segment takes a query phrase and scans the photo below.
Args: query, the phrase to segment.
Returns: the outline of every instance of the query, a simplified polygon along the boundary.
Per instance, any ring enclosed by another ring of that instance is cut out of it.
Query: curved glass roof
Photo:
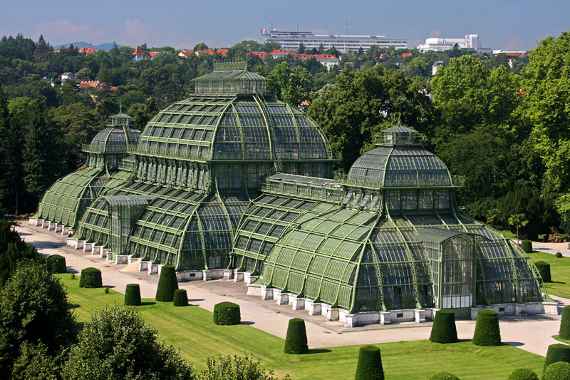
[[[238,97],[194,95],[182,101],[176,102],[162,111],[151,120],[141,135],[136,154],[182,160],[199,161],[225,161],[328,160],[332,158],[325,139],[318,129],[315,123],[301,112],[279,101],[269,101],[256,96],[245,98]]]
[[[111,154],[123,154],[128,152],[129,145],[135,146],[138,140],[141,131],[129,128],[125,134],[124,128],[114,127],[109,127],[98,132],[91,141],[87,148],[88,151],[92,153]]]
[[[348,174],[348,185],[378,189],[385,188],[449,187],[453,186],[450,173],[444,162],[435,155],[422,147],[421,142],[421,136],[413,129],[401,126],[396,126],[383,131],[382,142],[379,146],[365,153],[355,161]]]

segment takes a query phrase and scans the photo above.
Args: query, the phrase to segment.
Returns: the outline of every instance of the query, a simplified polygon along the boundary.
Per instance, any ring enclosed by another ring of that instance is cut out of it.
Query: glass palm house
[[[455,205],[455,186],[445,163],[422,147],[422,137],[414,130],[400,125],[384,130],[381,143],[357,159],[344,180],[331,180],[333,159],[326,140],[314,122],[298,110],[267,95],[265,78],[236,63],[216,64],[213,72],[195,79],[195,93],[158,113],[140,133],[130,128],[131,119],[122,114],[111,118],[111,129],[100,132],[84,150],[88,158],[85,166],[54,184],[41,201],[37,218],[73,230],[76,244],[90,245],[92,250],[99,249],[110,260],[138,261],[143,269],[173,263],[182,279],[243,278],[249,283],[251,293],[291,303],[305,300],[306,306],[333,319],[362,314],[361,322],[406,319],[406,311],[446,308],[469,310],[481,305],[540,305],[543,298],[538,273],[519,248],[489,227],[462,214]]]

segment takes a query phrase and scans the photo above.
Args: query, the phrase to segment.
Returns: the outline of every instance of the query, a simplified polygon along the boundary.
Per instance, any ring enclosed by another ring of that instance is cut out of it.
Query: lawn
[[[570,258],[565,257],[561,258],[558,258],[552,254],[541,252],[536,252],[529,254],[529,256],[533,262],[540,261],[544,261],[550,264],[551,270],[552,283],[548,283],[544,284],[546,290],[548,294],[554,295],[566,298],[570,298]]]
[[[316,350],[309,354],[297,356],[282,354],[283,340],[247,325],[231,326],[217,326],[212,323],[211,313],[195,306],[185,307],[175,307],[169,303],[150,303],[136,308],[144,319],[151,325],[158,330],[160,338],[165,342],[175,346],[197,367],[203,366],[207,357],[222,354],[249,353],[280,374],[290,374],[293,379],[332,379],[351,379],[354,375],[358,350],[355,346]],[[433,373],[444,370],[454,373],[464,380],[496,380],[507,379],[513,369],[524,367],[533,369],[539,373],[543,365],[543,358],[510,346],[492,347],[477,347],[468,342],[447,345],[433,344],[428,341],[407,342],[380,344],[385,371],[389,380],[425,380]],[[67,290],[70,302],[76,306],[74,310],[78,319],[82,321],[88,321],[92,312],[111,304],[122,304],[124,296],[111,290],[107,295],[103,289],[83,289],[78,287],[79,279],[72,279],[70,275],[61,275],[62,281]]]

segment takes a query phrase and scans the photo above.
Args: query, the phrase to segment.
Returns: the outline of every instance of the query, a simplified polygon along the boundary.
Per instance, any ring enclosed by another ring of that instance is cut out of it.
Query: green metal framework
[[[410,128],[396,127],[385,130],[383,144],[360,157],[352,167],[345,182],[278,174],[268,179],[261,195],[245,214],[235,238],[234,263],[238,269],[262,275],[260,281],[266,285],[355,312],[391,310],[422,307],[463,308],[484,304],[540,301],[542,297],[540,284],[533,267],[519,249],[490,228],[456,212],[452,178],[442,161],[421,147],[421,138]]]
[[[133,158],[122,163],[134,173],[127,180],[103,191],[104,196],[93,202],[87,210],[80,224],[77,237],[111,248],[112,254],[131,255],[158,263],[173,263],[179,271],[227,268],[229,264],[233,236],[241,218],[253,198],[258,196],[265,179],[279,170],[295,174],[330,177],[333,160],[326,141],[314,122],[299,111],[281,102],[265,96],[265,79],[257,74],[248,72],[238,64],[215,65],[214,72],[196,79],[194,93],[186,99],[172,104],[155,116],[147,125],[135,145],[130,147]],[[109,197],[120,197],[127,203],[121,211],[116,211],[108,201]],[[137,198],[145,198],[148,202],[142,211],[128,210]],[[126,243],[114,245],[119,240],[115,230],[127,235]],[[119,218],[122,211],[124,222],[113,224],[113,215]]]
[[[140,132],[129,127],[133,119],[124,113],[111,116],[108,128],[99,131],[89,144],[83,146],[82,150],[86,157],[86,164],[77,171],[57,181],[45,194],[40,203],[37,215],[41,218],[70,227],[76,227],[85,210],[101,193],[109,181],[115,182],[114,174],[118,173],[123,160],[128,156],[129,145],[136,145]]]

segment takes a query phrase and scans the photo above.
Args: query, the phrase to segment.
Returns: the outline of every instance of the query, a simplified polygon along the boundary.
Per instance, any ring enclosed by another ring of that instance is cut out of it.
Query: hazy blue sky
[[[470,33],[478,33],[485,47],[516,49],[526,49],[534,47],[537,41],[547,36],[570,30],[570,1],[566,0],[417,0],[325,0],[221,0],[211,1],[177,0],[3,0],[0,15],[0,35],[21,33],[28,36],[36,37],[43,33],[49,41],[55,44],[75,41],[104,42],[115,40],[120,43],[133,45],[145,42],[152,46],[172,45],[178,47],[191,47],[200,40],[219,48],[243,39],[258,39],[260,29],[266,25],[284,29],[298,29],[329,33],[378,34],[407,38],[414,43],[432,35],[461,36]]]

